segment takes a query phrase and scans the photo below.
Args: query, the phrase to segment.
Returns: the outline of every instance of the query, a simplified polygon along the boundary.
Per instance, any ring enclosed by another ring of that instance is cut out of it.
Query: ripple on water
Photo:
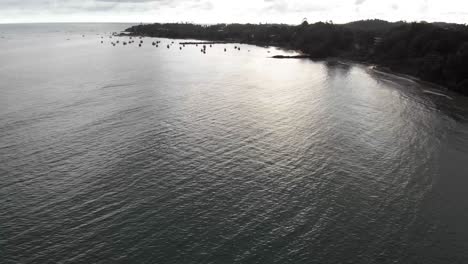
[[[466,98],[391,75],[382,75],[353,64],[330,64],[305,60],[271,60],[262,47],[249,47],[250,53],[227,54],[215,47],[205,55],[189,47],[177,52],[165,49],[99,46],[89,37],[53,47],[30,48],[27,54],[34,54],[42,60],[27,60],[17,53],[0,54],[0,58],[15,60],[0,69],[0,87],[5,96],[0,97],[0,211],[2,256],[6,263],[78,262],[201,263],[462,263],[468,261],[465,226],[468,217],[464,189],[468,139]],[[66,41],[61,32],[40,36],[51,41]],[[13,69],[22,79],[12,77]]]

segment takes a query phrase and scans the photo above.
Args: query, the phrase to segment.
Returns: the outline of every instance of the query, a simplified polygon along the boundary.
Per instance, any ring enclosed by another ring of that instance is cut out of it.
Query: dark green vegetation
[[[443,23],[412,23],[400,22],[392,23],[380,20],[366,20],[341,25],[321,22],[313,24],[305,22],[297,26],[278,24],[222,24],[207,26],[191,24],[161,24],[139,25],[126,30],[133,35],[141,35],[155,37],[190,39],[199,39],[213,41],[224,41],[246,43],[260,45],[268,45],[299,50],[313,58],[338,57],[377,64],[385,66],[394,71],[416,76],[424,80],[443,85],[453,90],[468,94],[468,26]]]

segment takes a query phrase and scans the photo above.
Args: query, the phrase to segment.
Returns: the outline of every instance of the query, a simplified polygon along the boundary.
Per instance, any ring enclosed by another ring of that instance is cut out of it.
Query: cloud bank
[[[0,0],[0,23],[31,22],[183,22],[207,23],[230,22],[243,22],[260,23],[271,22],[297,24],[305,17],[311,22],[316,21],[332,20],[338,23],[348,22],[354,20],[376,18],[394,21],[400,20],[415,21],[442,21],[462,23],[468,23],[468,14],[459,10],[468,10],[468,1],[450,0],[329,0],[311,0],[307,1],[299,0],[155,0]]]

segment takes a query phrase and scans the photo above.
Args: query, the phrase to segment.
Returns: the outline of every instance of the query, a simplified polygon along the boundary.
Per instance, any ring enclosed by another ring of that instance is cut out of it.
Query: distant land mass
[[[299,25],[273,24],[228,24],[202,25],[186,23],[152,24],[141,24],[125,29],[128,35],[182,39],[196,39],[201,40],[235,42],[266,46],[273,46],[300,51],[308,57],[315,59],[321,59],[335,57],[379,65],[381,69],[411,75],[446,87],[452,90],[468,95],[468,26],[459,24],[416,22],[411,23],[403,22],[389,22],[375,19],[358,21],[345,24],[335,24],[331,22],[321,22],[310,24],[305,20]]]

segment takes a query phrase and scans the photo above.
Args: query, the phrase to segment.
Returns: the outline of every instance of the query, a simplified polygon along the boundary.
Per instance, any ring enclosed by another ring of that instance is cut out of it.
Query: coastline
[[[284,46],[279,43],[254,41],[245,41],[232,39],[228,40],[220,40],[216,41],[207,39],[194,38],[188,37],[179,37],[175,38],[171,37],[163,37],[153,36],[149,34],[141,34],[133,32],[124,31],[115,36],[128,37],[137,37],[160,38],[164,38],[174,40],[191,40],[186,42],[178,42],[182,45],[206,45],[239,44],[250,45],[267,48],[268,47],[273,47],[284,50],[297,53],[300,55],[274,55],[268,58],[283,60],[286,59],[307,59],[319,61],[344,61],[345,63],[366,65],[372,67],[372,70],[379,73],[391,74],[402,78],[431,86],[440,91],[446,92],[449,91],[456,93],[463,96],[468,96],[468,93],[456,89],[448,85],[426,80],[418,76],[409,74],[403,70],[399,70],[384,63],[380,63],[375,61],[362,58],[361,60],[358,56],[324,56],[326,57],[318,56],[313,56],[303,53],[301,50],[295,49],[290,46]]]
[[[451,97],[444,94],[438,93],[438,92],[442,92],[446,93],[448,92],[452,92],[462,96],[467,96],[466,94],[453,90],[446,86],[437,83],[424,80],[416,76],[410,75],[400,72],[396,71],[384,66],[376,64],[372,64],[374,65],[370,65],[370,70],[371,70],[379,74],[391,75],[391,76],[400,78],[409,81],[415,82],[421,84],[423,84],[429,87],[438,91],[436,92],[427,90],[426,93],[429,93],[438,95],[446,97],[450,99],[451,99]]]

